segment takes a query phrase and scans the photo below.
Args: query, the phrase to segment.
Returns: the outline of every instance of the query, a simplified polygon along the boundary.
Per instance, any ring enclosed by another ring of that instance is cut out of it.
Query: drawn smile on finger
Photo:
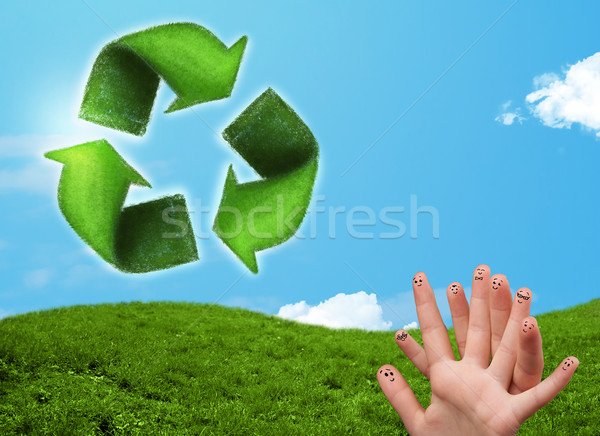
[[[458,294],[460,289],[459,288],[458,284],[455,283],[455,284],[450,285],[450,289],[453,294],[456,295]]]
[[[414,284],[419,287],[423,285],[422,275],[419,274],[414,277]]]
[[[492,283],[492,287],[494,290],[498,290],[502,285],[503,281],[503,279],[499,279],[501,278],[496,276],[493,279]]]
[[[571,364],[575,364],[575,363],[572,359],[568,358],[563,362],[562,370],[566,371],[571,365]]]
[[[393,372],[389,369],[386,369],[384,375],[386,378],[390,377],[389,380],[391,382],[393,382],[395,380]],[[383,373],[383,370],[380,370],[380,374]]]
[[[527,321],[529,320],[525,320],[523,324],[523,329],[521,330],[525,333],[526,333],[530,330],[532,330],[535,326],[536,325],[532,322]]]
[[[520,304],[522,304],[524,300],[525,301],[529,300],[531,296],[530,292],[528,290],[522,291],[524,292],[517,291],[516,297],[517,295],[517,302]]]
[[[485,271],[485,268],[481,268],[477,267],[475,273],[474,280],[483,280],[483,275]]]

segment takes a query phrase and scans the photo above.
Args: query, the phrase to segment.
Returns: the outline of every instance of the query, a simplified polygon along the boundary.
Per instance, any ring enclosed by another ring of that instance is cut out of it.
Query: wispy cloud
[[[35,161],[24,166],[13,169],[6,169],[0,170],[0,190],[9,191],[19,191],[31,194],[56,195],[56,187],[58,183],[60,173],[56,168],[52,168],[51,162]]]
[[[294,304],[288,304],[281,307],[277,316],[287,319],[309,324],[321,325],[333,328],[359,328],[367,330],[389,330],[392,324],[382,318],[382,309],[377,302],[376,294],[369,294],[362,291],[352,294],[340,293],[314,306],[308,305],[305,300]]]
[[[549,127],[570,129],[573,124],[578,124],[585,130],[594,132],[597,138],[600,138],[600,52],[593,55],[565,68],[561,74],[550,72],[534,77],[533,82],[535,90],[525,97],[525,102],[530,113],[544,125]],[[494,119],[505,125],[512,125],[516,120],[520,123],[526,119],[522,116],[518,107],[513,110],[509,110],[511,103],[510,101],[503,105],[503,112]]]
[[[27,287],[39,289],[47,285],[50,281],[53,271],[48,268],[43,268],[34,270],[27,271],[24,276],[24,282]]]
[[[503,112],[495,118],[495,121],[499,122],[505,125],[512,125],[516,120],[520,125],[526,118],[521,115],[521,108],[517,107],[511,110],[512,101],[509,100],[501,106]]]
[[[84,142],[81,137],[60,135],[18,135],[16,136],[0,136],[0,158],[3,162],[3,168],[0,172],[0,191],[17,191],[30,194],[55,195],[61,169],[43,157],[44,152]]]

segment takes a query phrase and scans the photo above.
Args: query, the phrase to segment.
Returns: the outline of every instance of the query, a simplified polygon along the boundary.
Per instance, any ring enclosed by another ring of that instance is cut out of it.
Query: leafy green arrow
[[[216,36],[203,27],[193,23],[173,23],[149,28],[120,38],[106,45],[101,51],[94,64],[86,86],[79,117],[101,125],[141,136],[146,131],[160,79],[164,80],[177,96],[165,112],[171,112],[205,102],[225,98],[231,95],[247,40],[245,35],[228,49]]]
[[[259,272],[255,252],[281,244],[295,234],[303,219],[310,201],[318,166],[318,144],[309,128],[285,101],[269,88],[245,109],[222,133],[227,142],[265,179],[239,185],[233,169],[229,167],[221,203],[215,219],[213,230],[253,273]]]
[[[119,155],[106,140],[98,140],[46,153],[45,157],[64,164],[58,188],[59,207],[68,222],[78,235],[104,259],[122,271],[139,273],[163,269],[197,260],[198,255],[185,200],[182,195],[173,195],[122,209],[130,184],[151,187],[149,183]],[[172,218],[177,214],[179,219]]]

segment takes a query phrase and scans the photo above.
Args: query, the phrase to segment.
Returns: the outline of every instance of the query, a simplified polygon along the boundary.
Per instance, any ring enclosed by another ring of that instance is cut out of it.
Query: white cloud
[[[26,286],[32,288],[39,288],[43,287],[48,284],[50,280],[52,275],[52,271],[47,268],[43,268],[26,272],[24,276],[24,281]]]
[[[335,296],[324,301],[315,306],[310,306],[304,300],[294,304],[288,304],[281,307],[277,316],[307,324],[321,325],[333,328],[359,328],[367,330],[389,330],[392,324],[388,321],[384,321],[382,317],[382,309],[377,302],[376,294],[367,294],[363,291],[352,294],[339,293]]]
[[[495,121],[499,122],[504,125],[512,125],[516,120],[521,124],[526,118],[521,115],[521,108],[519,107],[515,108],[513,112],[508,110],[512,105],[512,101],[509,100],[501,106],[503,112],[495,118]]]
[[[415,321],[411,322],[410,323],[403,326],[402,329],[407,330],[414,329],[418,329],[418,323]]]
[[[565,128],[570,129],[573,123],[578,123],[585,128],[594,131],[600,138],[600,52],[597,53],[570,66],[564,73],[564,79],[553,73],[547,73],[534,78],[534,86],[538,89],[526,96],[526,101],[531,105],[530,109],[534,116],[541,120],[544,125],[554,128]]]

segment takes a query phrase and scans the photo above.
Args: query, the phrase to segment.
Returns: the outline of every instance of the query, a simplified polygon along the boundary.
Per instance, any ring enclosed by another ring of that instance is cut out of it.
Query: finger
[[[530,316],[523,321],[519,333],[519,343],[517,353],[517,358],[512,381],[509,393],[514,394],[518,394],[532,388],[540,383],[542,376],[544,366],[544,362],[542,346],[542,339],[536,319]]]
[[[457,282],[453,282],[447,289],[447,296],[451,314],[455,336],[458,351],[461,358],[463,357],[465,350],[469,318],[469,306],[462,285]]]
[[[511,401],[514,401],[513,410],[516,410],[518,421],[523,422],[541,408],[551,401],[568,384],[579,364],[578,358],[571,356],[562,361],[552,374],[536,386],[512,398]]]
[[[519,329],[522,329],[521,322],[529,315],[532,292],[527,288],[520,288],[515,295],[509,320],[506,327],[502,340],[493,358],[489,368],[490,373],[498,380],[499,380],[506,389],[509,387],[512,377],[517,355],[517,349]]]
[[[491,278],[490,307],[491,337],[491,354],[494,355],[502,339],[510,315],[512,303],[512,296],[507,278],[501,274],[496,274]]]
[[[447,330],[443,322],[436,303],[434,293],[424,272],[420,272],[415,275],[413,279],[413,288],[415,301],[419,323],[429,367],[444,359],[449,359],[454,360],[454,354],[452,350]]]
[[[481,366],[487,368],[489,364],[490,352],[490,329],[489,298],[490,276],[490,268],[486,265],[479,265],[474,272],[470,307],[470,311],[466,345],[464,359],[472,360]]]
[[[421,345],[404,330],[398,330],[396,333],[396,342],[402,351],[413,364],[425,377],[429,378],[428,361],[425,351]]]
[[[419,422],[423,419],[424,414],[424,410],[411,389],[401,374],[392,365],[385,365],[380,367],[377,373],[377,379],[382,390],[388,400],[403,422],[409,434],[413,434],[419,426]]]

